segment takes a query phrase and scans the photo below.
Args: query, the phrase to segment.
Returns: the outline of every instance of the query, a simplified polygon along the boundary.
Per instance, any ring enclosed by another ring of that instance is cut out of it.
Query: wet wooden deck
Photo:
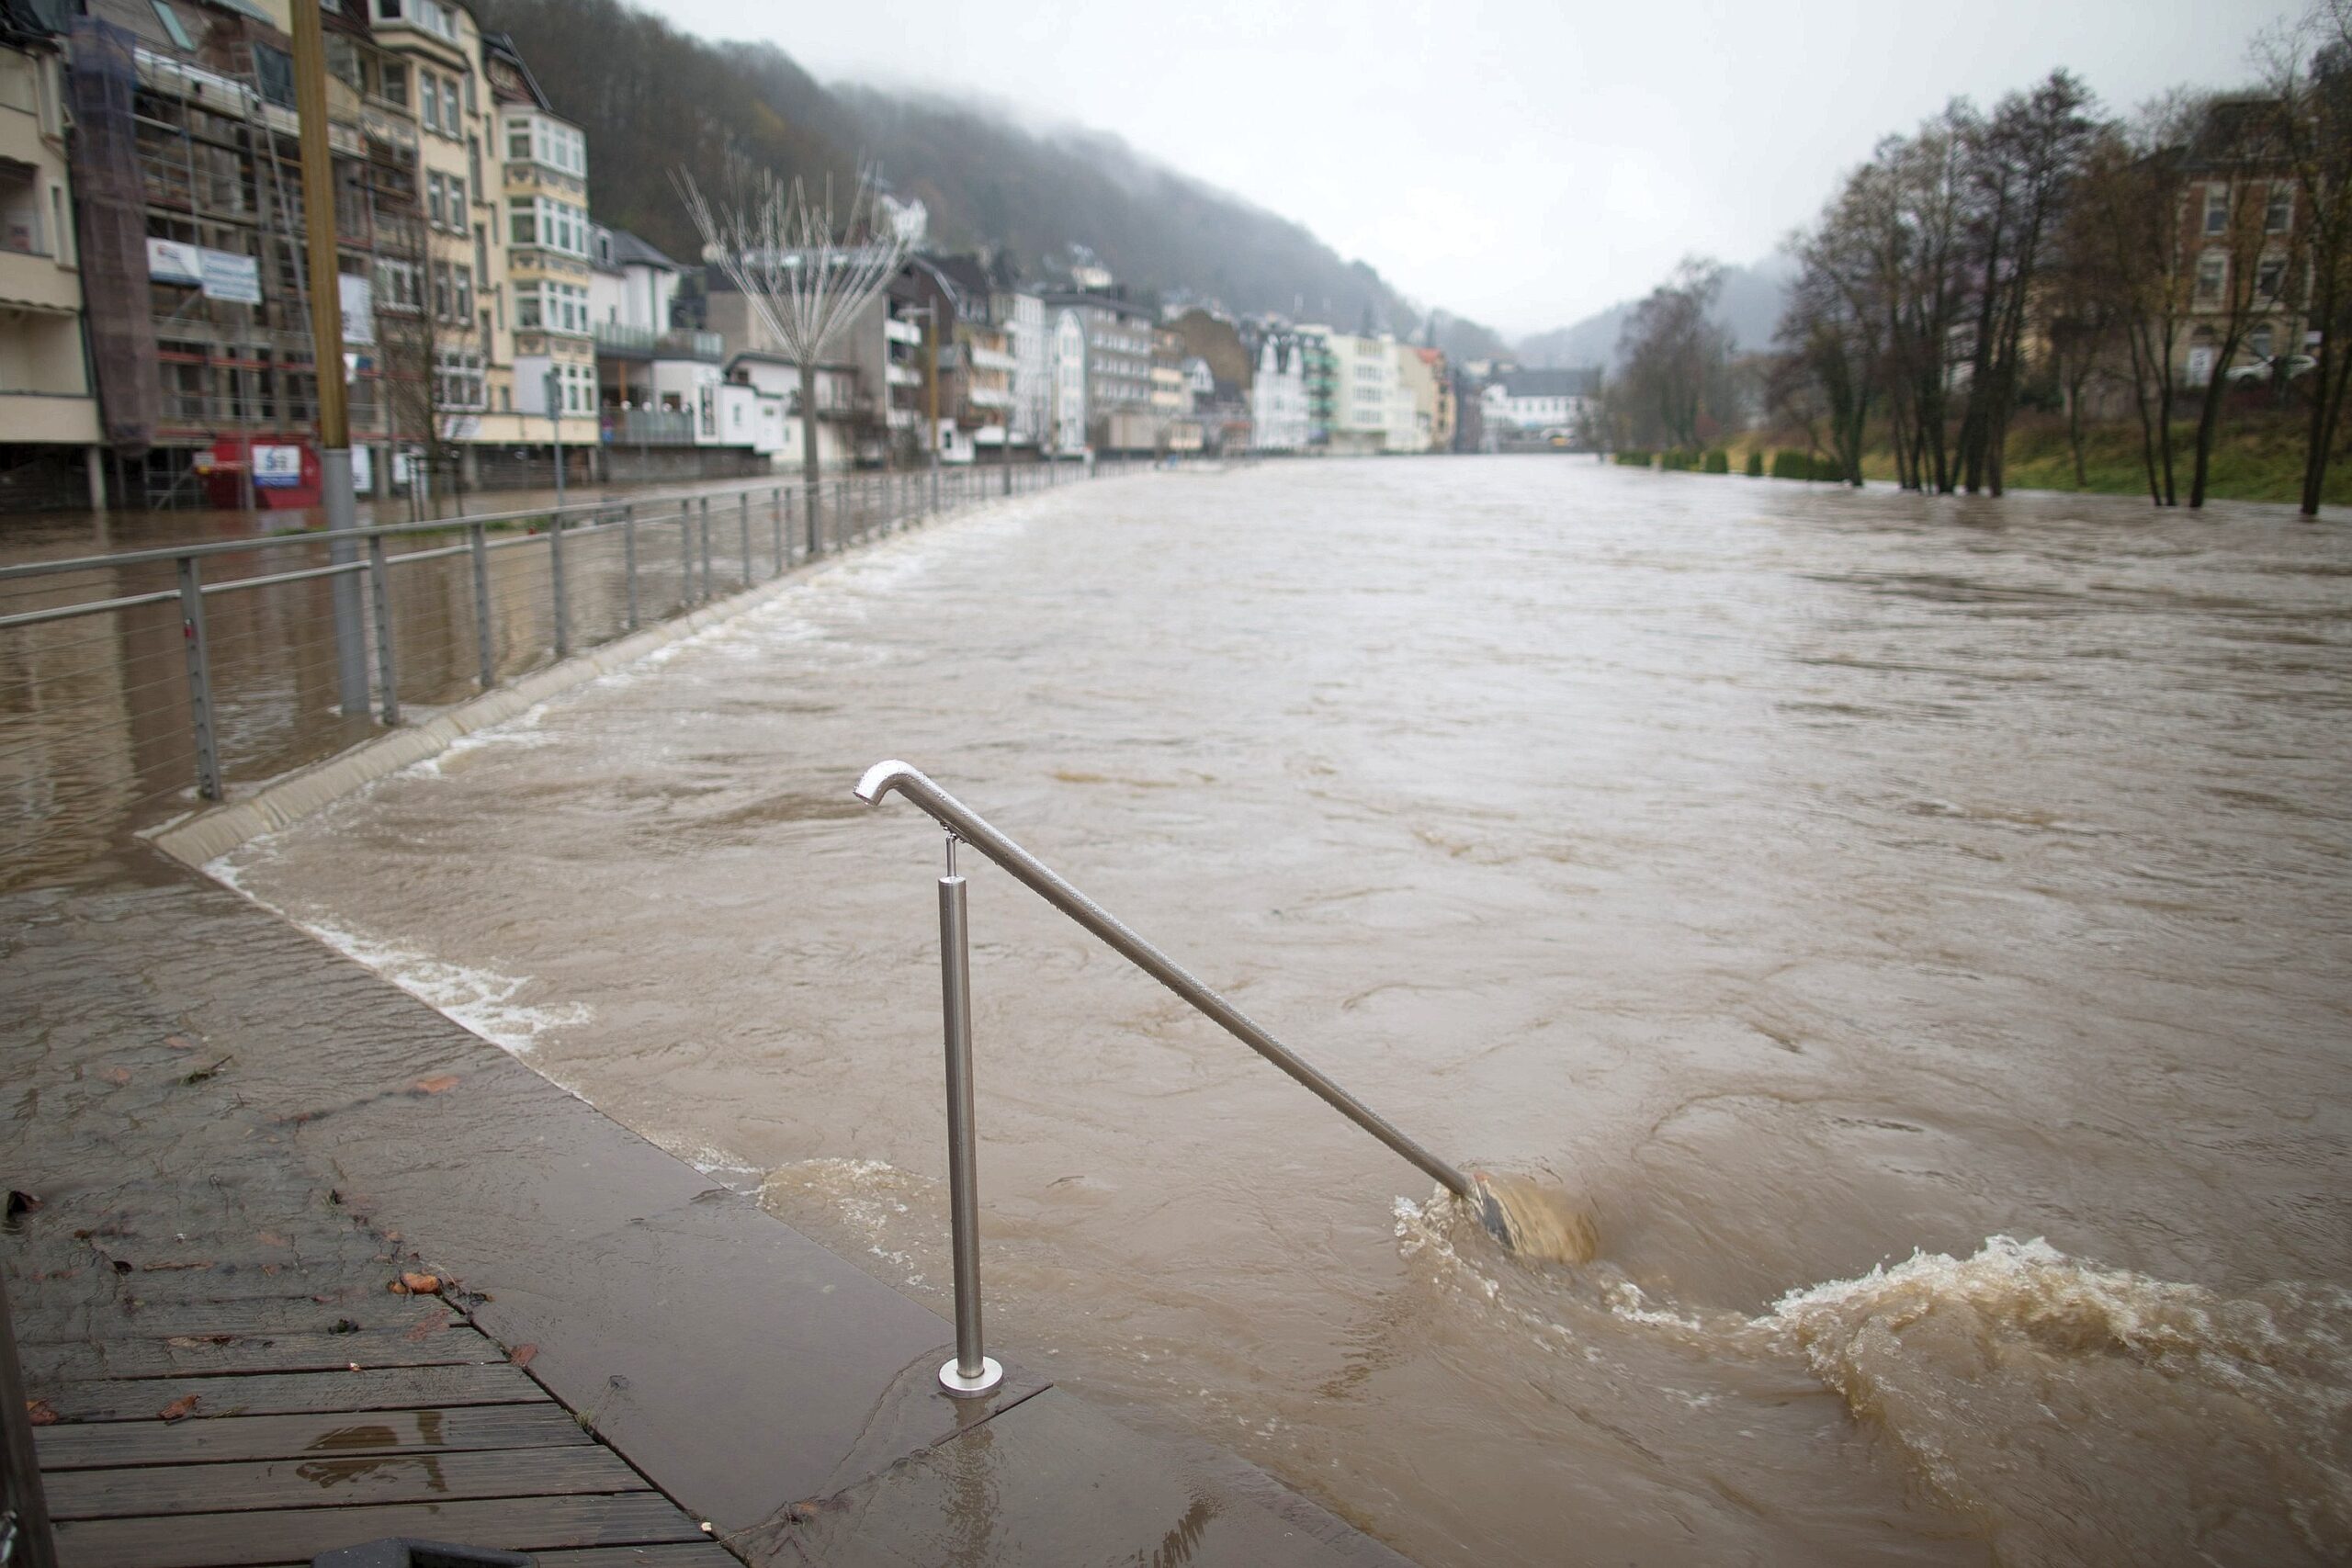
[[[103,1333],[40,1315],[18,1322],[28,1385],[41,1399],[36,1441],[64,1568],[216,1568],[307,1563],[317,1553],[383,1537],[406,1536],[532,1552],[546,1568],[735,1568],[735,1559],[533,1380],[513,1354],[436,1299],[384,1295],[373,1303],[264,1296],[242,1302],[143,1301]]]

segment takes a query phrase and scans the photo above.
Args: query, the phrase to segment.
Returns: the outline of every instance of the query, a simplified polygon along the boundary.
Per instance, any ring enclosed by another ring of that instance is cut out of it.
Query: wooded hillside
[[[1114,137],[1075,130],[1035,134],[985,109],[940,97],[821,85],[774,45],[708,44],[618,0],[483,0],[478,10],[486,30],[509,32],[557,110],[589,133],[591,208],[600,221],[632,231],[682,260],[696,254],[698,240],[671,186],[671,169],[682,164],[706,174],[737,152],[790,176],[852,178],[860,161],[876,164],[895,195],[927,205],[933,242],[944,248],[1001,248],[1035,277],[1082,245],[1131,288],[1150,294],[1189,290],[1243,312],[1273,311],[1356,331],[1368,321],[1404,334],[1419,331],[1422,318],[1366,262],[1344,260],[1304,227],[1146,159]],[[1447,315],[1440,335],[1476,353],[1493,334]]]

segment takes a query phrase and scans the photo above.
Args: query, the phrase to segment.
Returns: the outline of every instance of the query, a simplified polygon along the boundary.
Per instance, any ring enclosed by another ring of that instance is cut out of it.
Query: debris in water
[[[1573,1264],[1589,1263],[1598,1253],[1597,1231],[1590,1217],[1561,1187],[1510,1174],[1476,1171],[1471,1175],[1480,1192],[1479,1219],[1486,1228],[1515,1254],[1548,1261]]]

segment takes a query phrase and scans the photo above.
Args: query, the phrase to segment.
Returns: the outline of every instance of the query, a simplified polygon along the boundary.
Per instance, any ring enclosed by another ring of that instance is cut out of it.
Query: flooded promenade
[[[1223,1443],[1423,1562],[2324,1562],[2352,1545],[2346,1091],[2352,550],[2339,531],[2256,508],[2158,517],[2136,503],[2030,497],[1976,503],[1521,458],[1283,466],[1048,493],[850,558],[662,658],[562,698],[230,859],[223,874],[900,1288],[938,1303],[946,1286],[931,825],[849,797],[860,770],[890,754],[922,766],[1417,1135],[1457,1158],[1555,1170],[1593,1206],[1601,1256],[1572,1269],[1507,1258],[1394,1158],[986,867],[972,884],[984,1262],[996,1341],[1145,1420]]]

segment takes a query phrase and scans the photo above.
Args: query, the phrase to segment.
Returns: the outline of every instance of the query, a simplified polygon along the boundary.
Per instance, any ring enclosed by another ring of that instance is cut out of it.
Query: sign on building
[[[232,302],[258,305],[262,300],[257,261],[254,257],[208,249],[201,251],[201,292],[205,297]]]

